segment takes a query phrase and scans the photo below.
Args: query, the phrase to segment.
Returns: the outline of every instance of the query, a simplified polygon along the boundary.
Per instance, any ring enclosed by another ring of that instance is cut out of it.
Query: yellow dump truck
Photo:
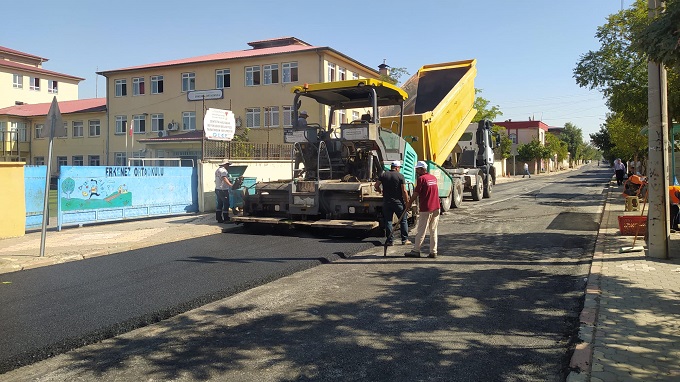
[[[482,121],[476,124],[470,124],[477,111],[473,108],[475,97],[474,79],[476,75],[476,59],[429,65],[424,66],[401,87],[408,95],[403,111],[403,125],[399,120],[399,108],[395,106],[386,107],[381,110],[382,124],[409,141],[416,152],[419,160],[427,160],[430,170],[440,181],[439,187],[442,211],[459,206],[462,200],[464,191],[472,192],[472,200],[479,200],[484,197],[491,197],[496,172],[493,166],[493,142],[490,121]],[[460,145],[462,137],[466,144]]]

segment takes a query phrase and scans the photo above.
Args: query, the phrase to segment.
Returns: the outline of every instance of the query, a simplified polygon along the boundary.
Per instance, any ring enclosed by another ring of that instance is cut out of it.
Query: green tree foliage
[[[626,121],[618,115],[610,114],[607,119],[606,125],[610,135],[612,144],[614,145],[614,154],[619,157],[625,160],[633,160],[637,161],[639,157],[644,157],[648,147],[648,138],[640,132],[642,127],[638,125],[633,124]]]
[[[590,134],[591,144],[596,148],[600,150],[604,159],[612,163],[616,156],[613,152],[615,145],[612,143],[610,134],[606,124],[603,125],[601,125],[600,130],[596,133]]]
[[[562,161],[567,158],[569,153],[567,143],[561,140],[553,134],[547,132],[545,139],[546,142],[545,145],[551,157],[557,154],[557,161],[561,162]]]
[[[385,76],[386,75],[381,75],[379,79],[386,82],[396,85],[398,84],[400,79],[404,76],[409,76],[409,74],[406,68],[400,67],[396,67],[398,68],[390,68],[389,75]]]
[[[518,146],[518,158],[522,161],[527,161],[544,159],[548,159],[551,155],[550,150],[543,145],[541,143],[538,139],[533,139],[530,143],[526,144],[522,144]]]
[[[511,156],[512,142],[507,133],[507,129],[505,127],[498,125],[493,125],[492,130],[496,135],[500,137],[500,145],[498,148],[494,149],[494,153],[500,155],[501,159],[506,159]]]
[[[570,162],[583,159],[582,154],[585,143],[584,145],[582,130],[574,125],[570,122],[567,122],[564,127],[559,137],[561,140],[567,144],[567,148],[570,155]]]
[[[677,68],[680,67],[680,25],[680,1],[676,0],[666,0],[666,7],[665,11],[661,13],[645,28],[635,31],[633,48],[646,53],[653,62],[664,63],[664,65]]]
[[[475,93],[476,97],[473,106],[477,111],[477,113],[471,122],[477,122],[484,119],[492,121],[495,121],[498,117],[503,115],[498,105],[490,106],[490,101],[478,95],[483,90],[479,89],[475,89]]]

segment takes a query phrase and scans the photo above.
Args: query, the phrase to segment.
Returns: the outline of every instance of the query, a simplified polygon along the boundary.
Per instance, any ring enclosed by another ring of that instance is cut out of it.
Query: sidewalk
[[[620,194],[620,188],[611,183],[599,231],[586,292],[584,307],[580,317],[581,323],[579,337],[583,342],[578,344],[571,361],[571,367],[576,370],[569,375],[567,382],[588,381],[680,381],[680,277],[680,233],[671,233],[671,260],[662,260],[646,257],[644,251],[625,253],[620,253],[621,248],[632,246],[634,236],[621,236],[618,225],[618,215],[640,215],[640,211],[624,212],[624,202]],[[635,246],[647,246],[643,239],[638,237]]]

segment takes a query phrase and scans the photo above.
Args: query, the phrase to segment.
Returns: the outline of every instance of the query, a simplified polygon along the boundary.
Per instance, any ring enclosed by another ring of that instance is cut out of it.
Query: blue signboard
[[[46,166],[34,166],[26,165],[24,169],[25,197],[26,213],[26,219],[25,228],[30,229],[41,228],[42,226],[43,211],[44,207],[44,197],[46,181],[46,174],[47,170]]]
[[[198,212],[197,182],[197,173],[194,167],[104,166],[61,166],[58,190],[58,230],[64,225],[70,225],[156,216],[163,216]]]

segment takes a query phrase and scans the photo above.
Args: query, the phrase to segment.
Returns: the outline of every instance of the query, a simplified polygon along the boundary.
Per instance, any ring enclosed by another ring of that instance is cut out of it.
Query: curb
[[[576,345],[570,361],[570,366],[571,371],[566,380],[568,382],[589,382],[592,369],[593,350],[592,347],[594,340],[599,309],[601,290],[601,277],[602,263],[605,253],[605,243],[606,229],[602,229],[602,222],[605,216],[609,212],[607,208],[608,201],[611,190],[611,183],[607,188],[607,193],[600,218],[600,222],[594,251],[589,274],[586,285],[584,305],[579,317],[580,323],[578,338],[581,342]]]

